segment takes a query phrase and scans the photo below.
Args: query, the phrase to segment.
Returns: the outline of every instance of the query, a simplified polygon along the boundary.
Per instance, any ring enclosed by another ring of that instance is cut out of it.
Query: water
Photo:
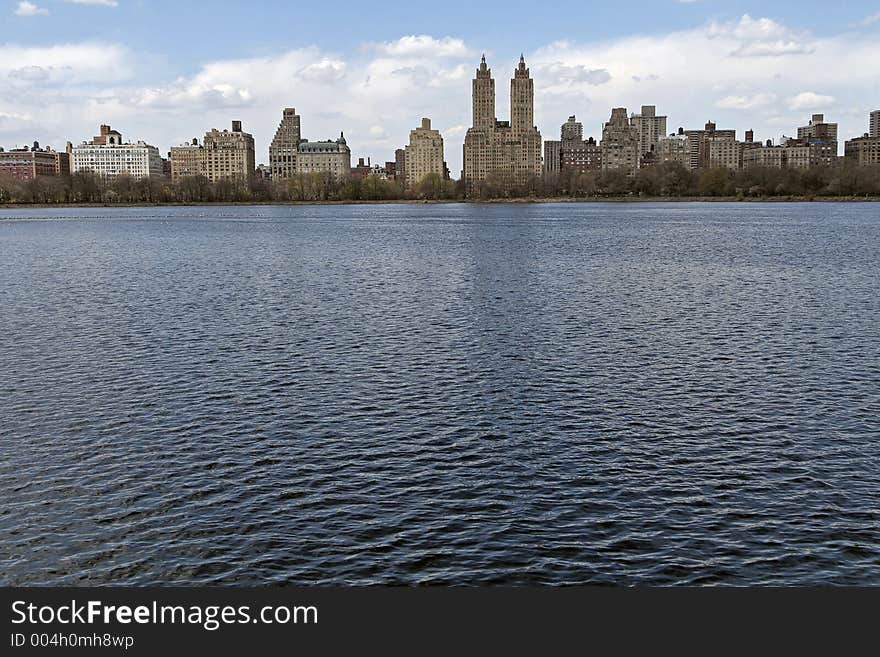
[[[598,204],[594,205],[278,207],[0,210],[0,583],[18,585],[281,583],[354,584],[880,584],[880,206],[868,204]]]

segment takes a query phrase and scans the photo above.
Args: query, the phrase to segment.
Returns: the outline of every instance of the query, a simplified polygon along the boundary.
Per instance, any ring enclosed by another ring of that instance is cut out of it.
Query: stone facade
[[[176,181],[186,177],[202,176],[206,176],[206,156],[204,147],[198,143],[198,140],[194,138],[190,144],[184,144],[180,146],[172,147],[170,151],[171,175],[172,180]]]
[[[445,172],[443,139],[439,131],[431,128],[431,120],[423,117],[420,127],[415,129],[410,132],[409,144],[405,147],[406,176],[405,183],[407,187],[414,187],[431,174],[437,174],[442,180]]]
[[[614,170],[623,170],[630,174],[634,174],[639,167],[640,161],[640,145],[638,131],[630,122],[626,108],[614,108],[611,114],[610,120],[604,125],[601,144],[601,167],[603,171]]]
[[[205,162],[205,176],[213,183],[222,180],[232,180],[240,182],[246,182],[254,176],[256,167],[255,156],[255,149],[253,136],[242,131],[241,121],[232,121],[232,130],[225,130],[221,131],[214,129],[206,133],[204,140]]]
[[[300,143],[297,156],[297,174],[328,174],[333,178],[337,180],[345,179],[351,175],[351,151],[342,133],[339,139],[313,142],[309,141],[304,141]]]
[[[292,178],[297,173],[297,158],[299,145],[302,140],[301,123],[301,118],[296,112],[295,108],[284,108],[282,120],[271,143],[269,150],[269,166],[272,179],[281,180]]]
[[[742,157],[743,151],[742,144],[734,139],[724,137],[710,136],[706,138],[706,143],[708,150],[708,168],[724,168],[736,171],[742,168]]]
[[[755,148],[744,151],[743,158],[743,167],[747,169],[757,167],[783,169],[786,165],[786,160],[783,146],[764,146],[763,147]]]
[[[880,110],[876,110],[871,112],[869,122],[869,136],[875,138],[880,138]]]
[[[711,162],[711,143],[716,142],[726,141],[736,143],[736,130],[718,130],[716,124],[710,121],[706,123],[703,130],[684,130],[683,134],[688,137],[689,159],[688,165],[691,170],[695,170],[709,167]]]
[[[510,106],[510,122],[498,121],[495,115],[495,84],[484,56],[472,84],[473,122],[466,135],[463,152],[464,168],[463,174],[466,184],[471,187],[492,177],[510,184],[521,184],[542,173],[541,148],[541,135],[534,123],[534,83],[522,57],[511,81]]]
[[[804,169],[821,166],[826,166],[828,162],[836,158],[836,147],[827,144],[811,143],[806,139],[787,139],[784,144],[777,146],[769,145],[762,147],[748,148],[743,151],[743,168],[759,167],[774,168]]]
[[[576,142],[583,141],[583,124],[577,120],[575,115],[571,115],[568,119],[560,128],[560,137],[562,142]]]
[[[679,133],[660,138],[658,141],[656,153],[655,162],[660,163],[664,163],[668,162],[680,164],[686,168],[690,168],[690,139],[685,135],[682,129]]]
[[[861,166],[880,166],[880,136],[871,136],[868,134],[862,137],[850,140],[845,143],[845,157],[848,162],[852,162]]]

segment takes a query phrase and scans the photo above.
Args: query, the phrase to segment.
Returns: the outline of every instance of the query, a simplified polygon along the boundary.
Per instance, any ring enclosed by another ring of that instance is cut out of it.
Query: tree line
[[[754,168],[736,171],[721,168],[692,171],[677,163],[664,163],[639,170],[633,175],[617,170],[530,177],[521,181],[502,174],[493,174],[486,180],[468,187],[461,181],[452,181],[435,174],[408,189],[396,180],[386,180],[374,175],[338,180],[327,174],[302,174],[286,180],[272,181],[256,178],[246,182],[223,180],[213,183],[201,176],[184,178],[174,181],[165,177],[132,178],[124,175],[109,180],[88,172],[80,172],[68,177],[40,177],[26,182],[0,176],[0,204],[115,204],[324,202],[418,200],[472,200],[566,198],[621,198],[636,197],[659,198],[763,198],[880,197],[880,167],[865,167],[844,163],[838,166],[806,169]]]

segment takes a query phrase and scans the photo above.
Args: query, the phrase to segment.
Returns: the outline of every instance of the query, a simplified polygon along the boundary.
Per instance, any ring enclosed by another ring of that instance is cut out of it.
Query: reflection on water
[[[880,584],[880,277],[880,222],[873,204],[599,204],[595,205],[244,207],[0,211],[0,578],[4,584],[174,583],[353,583]]]

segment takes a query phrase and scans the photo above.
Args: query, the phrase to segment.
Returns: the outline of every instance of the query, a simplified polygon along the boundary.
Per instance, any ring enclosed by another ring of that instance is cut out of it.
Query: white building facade
[[[71,173],[91,172],[106,178],[114,178],[124,174],[135,178],[142,178],[163,175],[162,159],[158,148],[140,141],[134,144],[124,143],[116,143],[112,139],[113,143],[100,144],[84,142],[80,145],[72,148]]]

